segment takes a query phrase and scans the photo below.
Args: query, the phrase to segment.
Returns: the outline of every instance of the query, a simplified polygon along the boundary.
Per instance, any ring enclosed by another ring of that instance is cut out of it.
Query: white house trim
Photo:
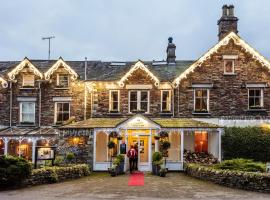
[[[150,79],[155,81],[154,82],[155,86],[159,86],[160,82],[158,78],[151,72],[143,62],[139,60],[140,61],[137,61],[125,75],[121,78],[119,82],[118,81],[119,86],[124,87],[125,84],[124,83],[136,70],[140,69],[146,72],[147,75],[150,76]]]
[[[2,78],[0,76],[0,84],[1,84],[3,88],[7,88],[8,86],[8,82]]]
[[[53,101],[56,102],[61,102],[59,101],[66,102],[72,101],[72,97],[53,97]]]
[[[26,58],[18,64],[12,71],[8,73],[8,76],[10,80],[15,80],[16,75],[27,66],[28,66],[31,71],[33,71],[34,74],[38,76],[42,79],[43,77],[42,73],[27,59],[29,58]]]
[[[252,55],[253,59],[257,60],[261,65],[267,67],[270,71],[270,62],[264,57],[260,54],[242,39],[236,34],[236,33],[232,32],[230,33],[220,41],[206,53],[196,61],[187,69],[179,76],[173,81],[173,83],[174,87],[178,87],[180,81],[184,79],[198,67],[199,67],[207,60],[211,57],[213,53],[216,53],[219,49],[219,48],[228,44],[231,40],[237,45],[241,46],[244,51],[249,53]]]
[[[78,74],[68,65],[67,65],[65,61],[60,57],[56,63],[46,72],[45,71],[44,77],[45,75],[45,80],[50,80],[52,74],[61,66],[63,66],[68,72],[71,76],[72,81],[73,80],[76,80],[78,78]]]

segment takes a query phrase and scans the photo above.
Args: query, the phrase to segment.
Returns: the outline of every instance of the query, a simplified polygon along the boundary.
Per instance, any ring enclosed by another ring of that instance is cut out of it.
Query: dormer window
[[[170,112],[171,110],[171,91],[169,90],[162,90],[161,93],[161,112]]]
[[[22,83],[23,87],[34,87],[35,80],[35,76],[33,75],[28,75],[24,74],[23,76],[23,80]]]
[[[57,77],[57,86],[60,87],[65,88],[69,87],[69,75],[67,74],[58,74]]]
[[[235,60],[239,57],[236,55],[225,55],[223,56],[224,64],[224,75],[234,75],[235,73]]]

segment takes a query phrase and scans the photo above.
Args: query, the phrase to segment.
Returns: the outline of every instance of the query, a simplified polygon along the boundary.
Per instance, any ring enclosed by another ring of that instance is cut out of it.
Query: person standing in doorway
[[[135,163],[136,151],[133,145],[132,145],[127,154],[127,155],[129,159],[130,173],[132,173],[132,170],[133,172],[135,166],[134,165]]]

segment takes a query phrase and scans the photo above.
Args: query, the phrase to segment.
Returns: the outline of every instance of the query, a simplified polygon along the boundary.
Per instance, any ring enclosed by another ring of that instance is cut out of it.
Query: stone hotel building
[[[238,34],[238,19],[234,14],[234,6],[223,5],[222,15],[218,22],[218,42],[202,56],[196,60],[177,60],[175,54],[176,46],[170,37],[168,41],[166,60],[158,61],[107,62],[86,60],[78,61],[67,61],[60,57],[58,60],[32,60],[26,57],[21,61],[0,61],[0,154],[21,156],[34,162],[36,147],[56,145],[59,155],[70,151],[76,154],[78,162],[90,163],[94,170],[106,170],[110,165],[110,156],[120,152],[120,144],[126,144],[126,150],[133,144],[138,144],[139,152],[139,171],[151,171],[151,154],[159,149],[158,141],[153,137],[166,130],[171,146],[168,151],[167,166],[170,170],[183,170],[183,156],[184,150],[200,152],[208,152],[220,160],[222,159],[221,144],[221,135],[225,126],[236,126],[257,125],[267,121],[270,113],[270,73],[270,62],[247,43]],[[117,145],[111,152],[107,146],[109,140],[114,140]],[[111,136],[117,133],[118,139]],[[128,161],[124,168],[128,169]]]

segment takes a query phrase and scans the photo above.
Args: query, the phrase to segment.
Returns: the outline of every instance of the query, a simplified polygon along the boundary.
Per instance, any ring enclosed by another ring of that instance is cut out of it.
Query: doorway
[[[149,135],[138,135],[134,134],[136,135],[130,135],[128,138],[128,149],[130,149],[132,145],[138,150],[138,170],[141,171],[149,171],[151,170],[150,167],[151,146],[150,137]]]

